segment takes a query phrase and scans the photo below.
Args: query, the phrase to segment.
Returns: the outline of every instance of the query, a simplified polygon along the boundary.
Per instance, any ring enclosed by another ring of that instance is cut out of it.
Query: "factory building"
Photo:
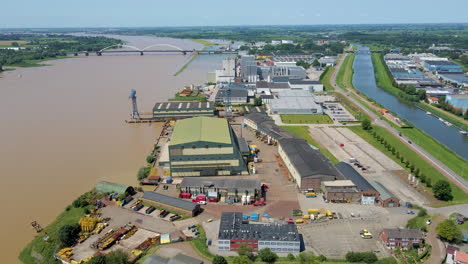
[[[451,61],[440,61],[428,60],[423,61],[423,65],[427,70],[432,71],[455,72],[463,72],[461,66]]]
[[[274,82],[258,81],[260,82],[256,82],[256,93],[263,94],[273,93],[277,93],[284,90],[290,90],[291,88],[288,82]]]
[[[191,177],[185,177],[180,184],[180,189],[181,193],[188,193],[191,195],[195,195],[203,194],[209,197],[216,197],[219,201],[223,202],[227,199],[231,200],[234,199],[241,200],[242,196],[246,195],[250,196],[253,201],[261,197],[262,193],[261,184],[259,180],[251,179],[237,179],[221,177],[199,177],[195,178]]]
[[[246,164],[239,149],[238,139],[226,119],[207,117],[196,117],[177,121],[169,145],[169,155],[171,174],[173,176],[206,176],[229,175],[248,175]]]
[[[310,92],[323,92],[323,85],[321,82],[317,81],[309,80],[305,79],[303,80],[289,80],[289,84],[292,90],[302,90]]]
[[[464,87],[468,87],[468,74],[460,73],[438,72],[437,75],[438,78],[441,78],[447,81],[449,81],[457,85]]]
[[[219,90],[218,91],[215,97],[215,102],[218,102],[224,104],[244,104],[248,102],[248,93],[249,93],[247,89],[239,88],[233,88],[227,89],[223,88]]]
[[[292,90],[288,91],[284,90],[278,94],[278,99],[271,100],[270,106],[270,110],[271,114],[292,114],[290,115],[299,114],[323,114],[323,110],[321,106],[315,102],[314,97],[308,91],[300,90]]]
[[[213,102],[186,101],[181,102],[173,101],[168,102],[157,102],[153,108],[153,118],[165,118],[169,119],[176,118],[185,118],[199,116],[214,116],[214,112],[215,110]]]
[[[347,203],[351,203],[360,200],[360,193],[356,186],[352,181],[348,180],[338,180],[334,181],[325,181],[321,183],[322,191],[327,200],[328,201],[332,202]]]
[[[384,207],[398,207],[400,206],[399,199],[392,193],[380,183],[376,181],[371,181],[370,183],[380,195],[379,196],[378,200],[378,204]]]
[[[303,191],[310,190],[319,191],[323,181],[333,181],[342,179],[342,177],[330,162],[327,157],[318,150],[313,148],[302,138],[282,138],[278,140],[278,152],[286,166],[298,188]]]
[[[218,238],[218,251],[235,251],[243,244],[245,244],[252,248],[252,250],[256,252],[262,249],[267,248],[276,253],[299,253],[301,248],[301,240],[296,225],[262,224],[253,224],[243,221],[242,213],[238,212],[224,212],[221,217]]]
[[[242,56],[240,59],[240,73],[243,80],[250,82],[256,82],[258,78],[257,69],[257,64],[255,60],[255,57],[251,55],[246,55],[248,56]]]
[[[468,109],[468,94],[457,94],[459,95],[453,94],[451,94],[446,96],[446,102],[454,107],[461,109],[464,111],[467,111]]]
[[[184,200],[165,195],[158,193],[150,191],[145,191],[141,199],[144,202],[156,207],[163,208],[183,214],[190,216],[196,216],[201,210],[199,204],[194,203]]]
[[[344,162],[340,162],[335,165],[336,169],[342,174],[345,179],[352,181],[360,192],[361,196],[361,204],[366,205],[374,205],[376,201],[379,197],[379,193],[364,177],[349,164]]]

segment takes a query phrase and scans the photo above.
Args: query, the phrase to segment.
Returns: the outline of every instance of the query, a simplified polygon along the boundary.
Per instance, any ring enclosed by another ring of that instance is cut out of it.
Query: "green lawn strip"
[[[206,97],[204,96],[176,96],[172,98],[167,99],[169,100],[167,101],[203,101],[201,102],[207,101]]]
[[[298,136],[306,140],[309,144],[314,146],[320,149],[321,152],[334,164],[340,163],[339,162],[339,161],[327,148],[323,148],[310,136],[309,132],[309,128],[306,126],[281,126],[281,127]]]
[[[431,217],[430,215],[426,215],[424,216],[420,216],[422,217],[416,216],[414,217],[409,220],[408,221],[406,227],[408,228],[417,229],[421,229],[425,232],[427,232],[427,227],[426,221],[430,219]]]
[[[43,64],[40,62],[57,60],[62,59],[71,58],[73,57],[67,56],[58,56],[53,58],[49,58],[38,60],[28,60],[23,63],[11,65],[6,65],[4,66],[19,67],[24,67],[22,68],[31,67],[35,67],[50,66],[50,64]]]
[[[417,106],[425,110],[430,112],[439,117],[440,117],[456,126],[464,130],[468,130],[468,121],[467,119],[463,119],[463,117],[457,116],[452,113],[446,111],[442,109],[440,109],[434,106],[429,105],[426,103],[418,102],[420,103],[416,103]]]
[[[468,172],[466,168],[468,167],[468,162],[466,160],[449,149],[444,145],[443,145],[436,140],[419,129],[414,127],[409,129],[401,128],[391,124],[394,128],[401,132],[405,136],[411,139],[411,141],[415,143],[421,147],[437,159],[456,173],[466,180],[468,180]]]
[[[333,91],[334,89],[330,81],[332,76],[335,69],[334,67],[327,67],[325,71],[321,74],[320,79],[320,80],[324,86],[324,90],[327,91]]]
[[[433,185],[439,180],[447,180],[446,177],[436,170],[426,161],[421,157],[415,153],[406,145],[399,140],[399,139],[383,128],[374,126],[373,129],[376,133],[382,137],[392,146],[407,160],[417,168],[418,168],[422,174],[431,179]],[[402,162],[379,142],[368,132],[363,130],[361,126],[355,126],[353,127],[347,127],[352,131],[368,142],[404,168],[407,166]],[[468,203],[468,194],[466,194],[457,186],[450,181],[449,180],[454,198],[455,199],[443,205],[450,205]]]
[[[216,44],[206,40],[200,39],[191,39],[192,41],[202,44],[206,46],[211,46],[216,45]]]
[[[80,218],[85,214],[87,209],[94,206],[88,206],[83,208],[75,208],[71,207],[68,211],[66,210],[63,212],[50,224],[25,247],[20,253],[19,258],[22,262],[26,264],[49,263],[61,263],[54,259],[54,253],[60,249],[58,243],[57,232],[62,226],[67,225],[77,224]],[[37,260],[30,254],[38,254],[43,256],[42,262]],[[49,237],[48,241],[44,241],[45,233],[46,231]]]
[[[283,123],[292,124],[332,124],[333,122],[328,115],[280,115],[283,122]]]
[[[353,76],[353,70],[352,66],[354,61],[355,55],[356,54],[352,54],[347,56],[344,60],[336,77],[336,84],[341,88],[347,91],[347,87],[353,88],[352,80]]]
[[[190,242],[194,250],[201,256],[207,259],[211,260],[215,257],[214,256],[208,249],[206,236],[206,232],[205,231],[201,225],[197,225],[197,228],[199,232],[199,237],[192,240]]]

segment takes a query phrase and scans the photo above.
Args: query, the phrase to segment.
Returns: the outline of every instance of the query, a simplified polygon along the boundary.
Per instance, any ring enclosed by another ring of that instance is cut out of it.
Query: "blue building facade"
[[[431,71],[446,72],[463,72],[461,66],[453,62],[449,61],[431,61],[427,60],[429,61],[425,61],[423,65],[427,69]]]

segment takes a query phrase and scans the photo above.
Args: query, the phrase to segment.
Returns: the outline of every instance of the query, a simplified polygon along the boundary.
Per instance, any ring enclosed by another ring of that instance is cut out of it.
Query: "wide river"
[[[136,89],[140,111],[150,111],[155,102],[169,98],[186,84],[202,84],[207,80],[207,72],[220,67],[222,55],[203,55],[194,60],[187,69],[176,77],[172,75],[189,59],[189,55],[121,55],[123,56],[81,57],[46,62],[51,66],[19,69],[0,74],[0,172],[3,189],[1,204],[3,213],[0,218],[0,246],[2,254],[2,263],[19,263],[17,257],[20,251],[35,235],[29,223],[34,220],[45,226],[79,195],[93,188],[96,182],[104,180],[136,185],[136,170],[145,164],[145,157],[149,154],[161,127],[156,124],[129,125],[124,122],[130,115],[131,105],[128,98],[130,89]],[[130,45],[140,48],[159,43],[166,43],[189,49],[199,48],[203,45],[187,40],[136,36],[118,36]]]
[[[464,158],[468,160],[468,137],[460,134],[458,129],[454,127],[449,127],[432,115],[428,115],[423,111],[411,104],[404,103],[394,96],[388,93],[382,89],[378,88],[375,81],[374,70],[370,53],[366,52],[357,52],[353,66],[354,71],[353,80],[354,87],[368,96],[381,104],[386,108],[394,112],[398,115],[414,124],[415,126],[431,136]],[[359,51],[368,51],[369,47],[358,46]]]

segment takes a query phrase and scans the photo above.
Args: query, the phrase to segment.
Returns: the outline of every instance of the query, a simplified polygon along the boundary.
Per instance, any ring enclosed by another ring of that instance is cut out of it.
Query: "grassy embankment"
[[[176,76],[183,72],[189,65],[192,62],[198,57],[201,55],[199,54],[193,54],[192,58],[183,65],[173,76]],[[202,49],[203,50],[210,46],[216,45],[216,44],[205,40],[199,39],[191,39],[192,41],[205,45]]]
[[[438,180],[448,180],[441,173],[433,168],[428,162],[418,155],[415,154],[407,145],[402,142],[395,136],[383,128],[381,127],[374,126],[372,130],[385,139],[388,144],[394,147],[404,159],[410,162],[416,168],[420,169],[420,174],[424,174],[428,178],[430,178],[433,186]],[[348,128],[368,142],[386,155],[404,168],[406,168],[406,164],[401,162],[402,161],[398,158],[381,143],[368,132],[364,130],[360,126],[357,126]],[[452,189],[452,193],[454,197],[453,201],[436,205],[439,206],[468,203],[468,194],[464,193],[458,186],[449,181]]]
[[[83,208],[75,208],[71,207],[70,209],[63,212],[37,236],[21,251],[19,258],[24,264],[61,263],[53,258],[55,251],[59,249],[59,243],[57,235],[58,231],[62,226],[67,225],[77,224],[80,218],[86,213],[87,209],[94,207],[92,206],[88,206]],[[49,239],[45,242],[45,232],[47,232]]]
[[[349,87],[350,88],[353,88],[352,80],[353,76],[353,67],[352,67],[354,60],[355,56],[354,52],[353,54],[346,56],[336,76],[336,84],[341,88],[347,91]]]
[[[314,146],[320,149],[320,151],[334,164],[336,164],[340,161],[326,148],[322,147],[310,136],[309,131],[307,126],[281,126],[281,127],[298,136],[306,140],[309,144]]]
[[[280,115],[282,122],[288,124],[332,124],[333,122],[329,116],[327,115]]]
[[[331,84],[330,80],[332,76],[335,69],[334,67],[327,67],[320,77],[320,80],[324,86],[324,90],[327,91],[333,91],[334,89],[332,85]]]
[[[463,167],[468,167],[468,161],[467,161],[449,149],[447,147],[431,137],[419,129],[415,128],[407,129],[393,126],[429,153],[465,179],[468,180],[468,173],[464,172]],[[376,74],[375,76],[378,87],[379,87],[393,94],[400,93],[400,90],[392,85],[391,77],[387,73],[384,63],[379,54],[374,53],[372,56]]]

